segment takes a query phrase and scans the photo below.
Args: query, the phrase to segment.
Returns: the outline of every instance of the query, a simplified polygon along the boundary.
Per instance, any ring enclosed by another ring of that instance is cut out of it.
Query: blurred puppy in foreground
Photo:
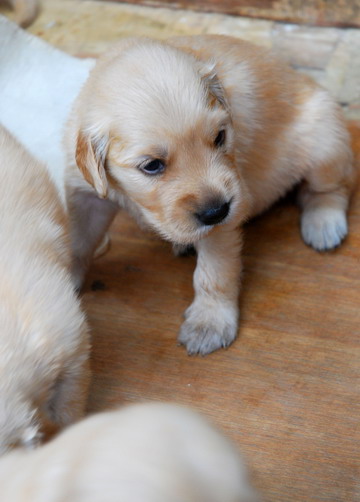
[[[197,502],[254,502],[258,500],[249,485],[244,465],[235,447],[200,416],[190,410],[175,405],[151,403],[130,406],[120,410],[95,415],[68,429],[51,442],[34,452],[15,451],[0,459],[0,499],[11,502]]]
[[[101,241],[119,207],[125,207],[142,223],[151,227],[181,251],[194,244],[197,252],[197,265],[194,277],[195,299],[186,312],[179,339],[189,352],[205,354],[230,344],[237,334],[239,314],[238,304],[242,240],[239,228],[248,218],[261,213],[296,184],[300,183],[301,231],[304,241],[317,250],[329,250],[339,245],[348,233],[346,212],[355,181],[349,137],[339,108],[325,91],[308,78],[292,70],[264,49],[234,38],[218,36],[195,36],[171,39],[166,42],[136,38],[124,40],[99,59],[76,101],[66,138],[68,154],[67,195],[72,224],[71,234],[74,257],[73,272],[76,285],[80,286],[93,252]]]
[[[0,454],[18,445],[33,447],[38,443],[44,429],[55,429],[77,420],[84,412],[89,378],[88,361],[89,342],[87,325],[78,300],[74,292],[69,270],[70,258],[66,219],[58,194],[44,167],[35,161],[11,135],[1,126],[0,131],[0,362]]]

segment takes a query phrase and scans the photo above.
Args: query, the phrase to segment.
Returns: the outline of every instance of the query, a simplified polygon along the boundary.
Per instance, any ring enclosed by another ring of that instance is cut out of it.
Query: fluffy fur
[[[120,410],[96,415],[70,428],[53,441],[34,452],[18,451],[0,459],[0,500],[15,502],[112,502],[116,501],[167,502],[255,502],[255,497],[249,485],[242,460],[231,443],[201,417],[190,410],[173,405],[156,403],[135,405]]]
[[[89,377],[88,362],[89,343],[87,326],[72,284],[70,273],[70,257],[66,218],[59,197],[44,167],[36,162],[5,129],[0,128],[0,317],[1,321],[0,336],[0,454],[15,446],[21,445],[31,447],[38,443],[44,430],[55,429],[72,422],[82,416],[86,400]]]
[[[76,285],[80,286],[93,252],[105,233],[119,207],[125,207],[142,223],[149,226],[180,249],[193,243],[198,255],[194,279],[195,299],[186,312],[179,338],[189,352],[205,354],[232,343],[238,330],[238,300],[241,269],[241,233],[238,227],[250,217],[259,214],[300,181],[301,232],[305,242],[319,251],[331,249],[339,245],[347,233],[346,213],[355,178],[348,135],[339,108],[325,91],[308,78],[293,71],[263,49],[237,39],[218,36],[195,36],[162,42],[146,39],[126,39],[100,58],[76,101],[66,138],[68,157],[67,196],[72,222],[71,234],[74,257],[73,269]],[[149,165],[157,174],[146,172]]]

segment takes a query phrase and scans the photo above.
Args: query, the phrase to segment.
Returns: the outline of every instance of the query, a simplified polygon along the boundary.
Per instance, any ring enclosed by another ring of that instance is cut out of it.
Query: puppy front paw
[[[348,232],[347,225],[346,215],[343,210],[336,208],[326,208],[322,207],[304,211],[301,220],[301,231],[304,242],[319,251],[323,251],[332,249],[338,246],[346,236]]]
[[[185,346],[189,355],[193,355],[197,354],[204,355],[208,354],[218,349],[228,347],[236,338],[238,326],[238,313],[237,309],[226,306],[218,305],[208,306],[210,305],[202,306],[193,303],[187,310],[185,314],[185,322],[182,324],[178,338],[179,343]]]

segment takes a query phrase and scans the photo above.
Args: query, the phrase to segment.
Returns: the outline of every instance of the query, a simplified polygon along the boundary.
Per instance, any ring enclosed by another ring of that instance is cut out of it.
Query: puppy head
[[[191,55],[159,42],[140,40],[128,45],[124,50],[116,52],[99,62],[86,85],[77,107],[79,111],[76,152],[76,161],[85,178],[95,189],[100,197],[122,193],[135,204],[145,220],[165,238],[181,244],[194,243],[218,224],[237,221],[246,212],[247,202],[246,189],[235,168],[233,157],[233,127],[224,89],[217,78],[214,65],[199,61]]]

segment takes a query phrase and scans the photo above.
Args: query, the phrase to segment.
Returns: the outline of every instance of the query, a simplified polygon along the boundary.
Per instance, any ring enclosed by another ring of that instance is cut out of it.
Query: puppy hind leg
[[[304,183],[300,191],[299,201],[302,208],[301,223],[301,232],[305,243],[320,251],[332,249],[340,244],[347,234],[347,220],[346,215],[350,196],[356,181],[356,175],[350,143],[350,137],[343,119],[341,110],[332,99],[327,92],[321,89],[316,89],[302,105],[302,111],[296,122],[293,150],[293,157],[297,158],[296,151],[299,155],[297,162],[306,167],[303,176]]]
[[[353,168],[351,159],[347,158],[341,168],[341,159],[339,159],[340,164],[334,163],[324,164],[311,171],[300,190],[299,197],[299,201],[302,208],[301,223],[301,233],[305,243],[320,251],[330,250],[338,246],[346,236],[348,232],[347,217],[347,211],[350,197],[355,181],[355,172]]]
[[[68,195],[68,209],[70,217],[70,234],[72,253],[72,276],[74,285],[76,289],[80,290],[86,273],[94,253],[99,256],[105,252],[109,246],[109,239],[106,233],[118,210],[118,206],[114,203],[107,199],[100,199],[94,192],[82,190],[77,190]]]

